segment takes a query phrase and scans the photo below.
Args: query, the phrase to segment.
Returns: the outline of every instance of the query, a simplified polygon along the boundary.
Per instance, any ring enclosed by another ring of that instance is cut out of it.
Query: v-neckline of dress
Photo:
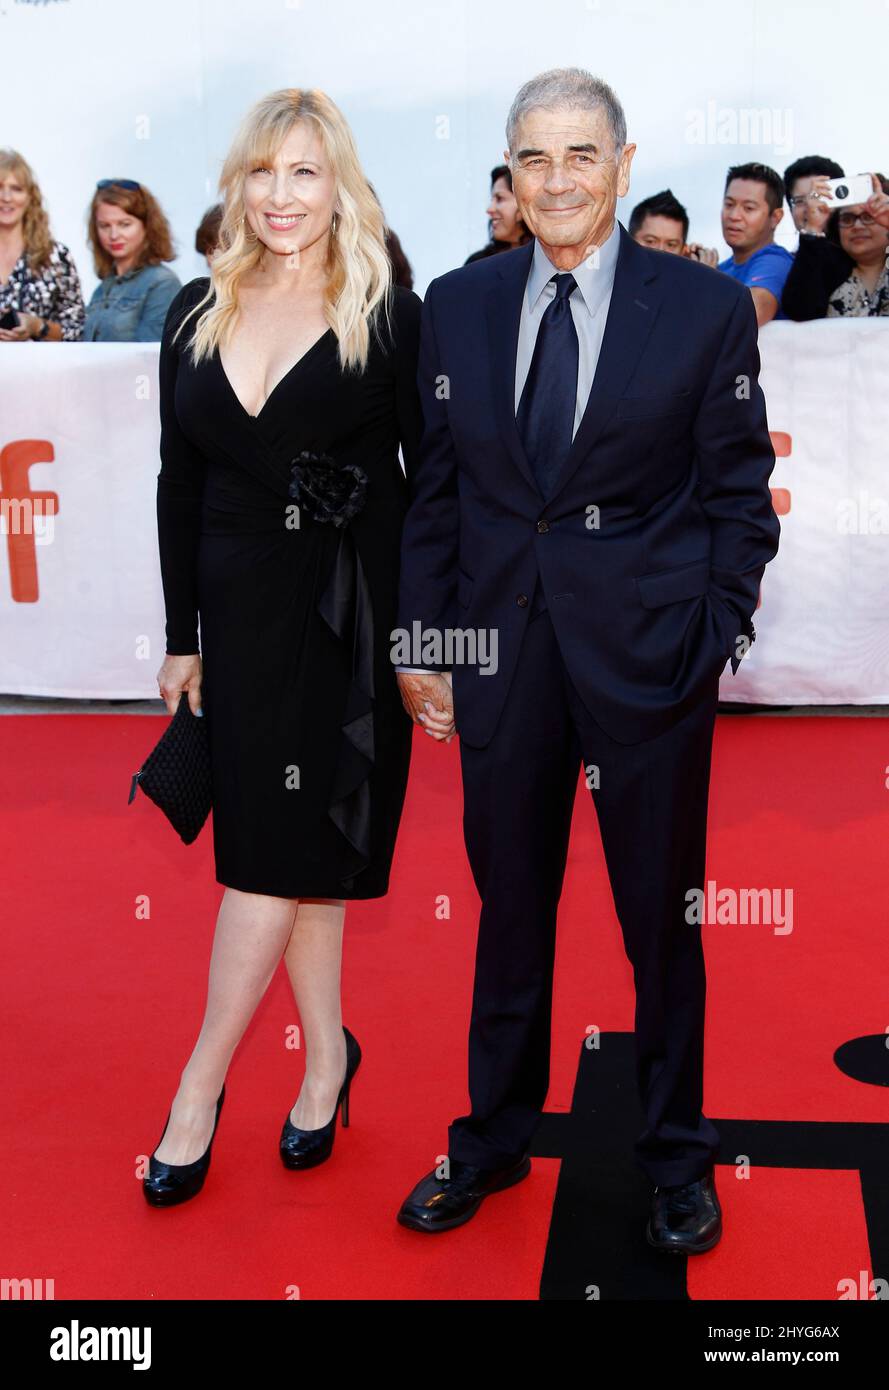
[[[277,392],[291,376],[320,346],[335,331],[329,327],[319,336],[278,381],[263,403],[258,413],[254,415],[249,412],[235,391],[225,369],[218,347],[216,355],[220,370],[230,393],[233,399],[246,419],[255,423],[259,421]]]

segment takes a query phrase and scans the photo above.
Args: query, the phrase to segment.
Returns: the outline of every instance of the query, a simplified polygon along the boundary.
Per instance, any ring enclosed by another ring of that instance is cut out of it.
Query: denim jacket
[[[113,271],[98,284],[87,307],[83,341],[127,341],[160,342],[169,305],[181,286],[177,275],[165,265],[155,264],[132,269],[119,275]]]

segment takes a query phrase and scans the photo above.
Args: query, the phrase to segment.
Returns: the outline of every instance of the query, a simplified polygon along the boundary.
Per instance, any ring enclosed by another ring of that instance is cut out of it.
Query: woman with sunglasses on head
[[[801,231],[797,253],[782,296],[782,305],[788,318],[800,321],[838,317],[889,316],[889,181],[881,174],[871,173],[873,193],[866,203],[833,209],[822,232]],[[828,196],[827,180],[815,178],[809,196],[816,199]]]
[[[408,481],[416,464],[423,425],[417,378],[421,301],[412,291],[394,284],[383,213],[362,169],[352,134],[336,104],[318,90],[285,89],[268,95],[248,113],[225,160],[220,182],[225,208],[210,276],[189,281],[170,306],[159,361],[161,437],[156,515],[166,612],[166,655],[157,682],[171,714],[182,698],[204,719],[211,757],[216,881],[225,887],[217,916],[204,1018],[142,1188],[149,1204],[163,1207],[194,1197],[203,1184],[231,1057],[282,960],[288,973],[305,1045],[305,1077],[277,1138],[281,1162],[291,1171],[315,1167],[330,1156],[338,1110],[346,1125],[349,1089],[362,1052],[342,1020],[340,979],[345,903],[385,896],[407,780],[413,727],[403,710],[392,662],[402,525],[408,502]],[[252,1156],[244,1179],[256,1179]]]
[[[16,150],[0,150],[0,341],[77,341],[81,337],[84,319],[84,306],[78,273],[68,248],[52,237],[39,186],[29,165]]]
[[[128,179],[101,179],[97,184],[88,215],[88,238],[92,248],[96,272],[100,280],[87,307],[83,340],[159,342],[169,306],[181,286],[178,276],[162,262],[173,260],[175,255],[169,224],[155,198],[145,186]]]

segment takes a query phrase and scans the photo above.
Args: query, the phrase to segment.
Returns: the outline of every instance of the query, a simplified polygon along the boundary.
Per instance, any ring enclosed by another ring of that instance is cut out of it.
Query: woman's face
[[[146,239],[145,225],[142,220],[116,204],[99,202],[96,208],[96,226],[98,238],[103,250],[114,259],[118,273],[122,273],[133,264]]]
[[[518,207],[516,200],[505,178],[501,176],[493,183],[490,203],[486,211],[491,223],[491,233],[494,240],[517,241],[520,235]]]
[[[314,246],[325,252],[336,203],[336,189],[333,171],[325,155],[319,134],[313,122],[299,121],[294,124],[273,160],[267,165],[258,165],[247,171],[244,184],[245,216],[254,233],[272,254],[286,256],[306,251]]]
[[[861,264],[871,264],[885,256],[889,239],[889,231],[868,217],[863,205],[855,205],[848,208],[841,209],[838,215],[838,229],[842,247],[852,259]]]
[[[23,183],[11,172],[0,173],[0,227],[7,231],[21,224],[29,201],[29,195]]]

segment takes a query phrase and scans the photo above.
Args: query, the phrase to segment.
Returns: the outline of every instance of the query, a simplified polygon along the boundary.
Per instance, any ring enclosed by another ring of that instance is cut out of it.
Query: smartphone
[[[12,309],[7,309],[0,317],[0,328],[7,329],[12,329],[17,327],[19,322],[18,312]]]
[[[841,177],[828,180],[828,184],[831,190],[831,196],[825,200],[828,205],[834,207],[863,204],[872,196],[873,190],[871,179],[868,173],[847,177]]]

